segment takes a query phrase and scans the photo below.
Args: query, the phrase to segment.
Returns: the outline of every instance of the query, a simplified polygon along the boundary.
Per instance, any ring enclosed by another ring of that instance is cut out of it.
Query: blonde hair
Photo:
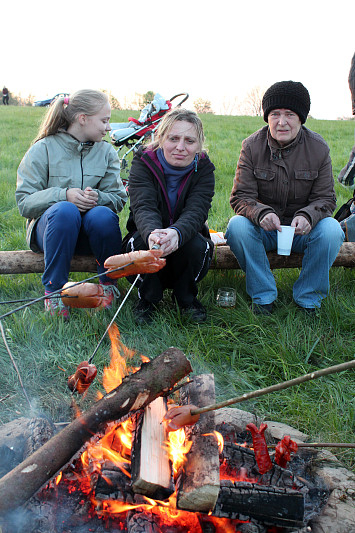
[[[61,129],[67,129],[76,119],[78,115],[83,114],[91,116],[99,112],[104,105],[109,102],[108,97],[105,93],[96,90],[84,89],[73,93],[68,99],[64,97],[58,97],[50,107],[42,122],[37,135],[33,142],[34,143],[43,138],[55,134]]]
[[[163,118],[158,127],[156,134],[156,140],[148,146],[150,149],[155,150],[162,147],[170,130],[176,121],[185,121],[190,123],[195,126],[198,141],[199,145],[199,151],[202,151],[205,138],[204,137],[203,126],[201,121],[197,114],[193,111],[188,110],[183,108],[177,107],[167,113]]]

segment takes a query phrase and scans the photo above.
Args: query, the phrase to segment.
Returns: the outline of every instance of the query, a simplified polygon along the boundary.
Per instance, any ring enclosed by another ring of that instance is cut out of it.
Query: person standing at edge
[[[291,251],[304,254],[300,276],[293,286],[293,299],[298,306],[308,313],[314,313],[329,292],[329,271],[344,239],[344,234],[339,224],[332,216],[336,203],[331,162],[328,145],[322,137],[304,126],[310,109],[310,95],[301,82],[282,81],[274,84],[265,92],[262,102],[264,121],[269,123],[243,141],[230,198],[230,204],[236,214],[229,222],[226,233],[227,242],[246,275],[246,289],[252,300],[252,309],[255,314],[271,314],[277,295],[276,283],[270,268],[266,252],[277,249],[277,231],[281,231],[281,224],[296,227]]]

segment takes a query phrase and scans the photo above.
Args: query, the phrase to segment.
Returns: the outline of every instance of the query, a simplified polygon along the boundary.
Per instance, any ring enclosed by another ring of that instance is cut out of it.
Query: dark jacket
[[[202,153],[197,166],[197,171],[192,170],[183,178],[178,192],[178,196],[174,212],[171,211],[163,169],[157,157],[156,152],[149,149],[141,148],[134,157],[129,178],[130,214],[127,224],[127,229],[130,235],[138,230],[141,236],[146,243],[151,232],[155,229],[173,227],[177,229],[180,236],[179,247],[188,241],[199,232],[208,239],[209,233],[207,219],[214,192],[214,166],[206,154]]]
[[[354,53],[351,64],[348,81],[351,94],[352,102],[352,114],[355,115],[355,53]]]
[[[289,225],[295,216],[305,216],[313,228],[323,218],[331,216],[336,206],[336,198],[334,188],[334,182],[328,144],[321,136],[302,126],[295,140],[290,144],[282,148],[271,137],[267,125],[243,141],[230,200],[231,205],[236,214],[245,216],[255,224],[259,225],[262,218],[269,213],[276,213],[282,224]]]

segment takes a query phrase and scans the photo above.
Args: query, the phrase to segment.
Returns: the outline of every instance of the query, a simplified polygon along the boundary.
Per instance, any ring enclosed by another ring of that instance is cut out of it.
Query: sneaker
[[[65,319],[69,319],[69,307],[63,304],[61,298],[56,296],[55,298],[48,298],[44,299],[44,303],[45,311],[49,313],[52,316],[61,316]],[[52,293],[46,291],[44,295],[48,296]]]
[[[255,315],[271,315],[273,311],[273,305],[272,303],[268,304],[257,304],[253,303],[251,307],[251,309]]]
[[[120,296],[120,292],[117,287],[117,286],[110,284],[101,284],[102,289],[103,287],[104,294],[102,298],[102,302],[100,306],[101,307],[108,310],[112,308],[113,302],[119,298]]]
[[[207,313],[205,308],[200,301],[195,297],[191,303],[185,306],[180,306],[180,310],[182,315],[186,316],[192,321],[197,323],[201,323],[206,321],[207,317]]]
[[[134,309],[135,322],[140,325],[147,324],[151,322],[156,308],[153,304],[142,298],[138,300],[138,301]]]
[[[315,316],[317,312],[317,309],[315,308],[306,308],[301,306],[297,304],[297,307],[306,315]]]

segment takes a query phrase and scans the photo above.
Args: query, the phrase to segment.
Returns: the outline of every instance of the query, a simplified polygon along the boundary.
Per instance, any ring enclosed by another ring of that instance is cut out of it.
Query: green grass
[[[256,317],[250,312],[243,273],[239,271],[211,271],[200,285],[200,296],[208,311],[208,321],[198,326],[185,322],[171,305],[169,295],[164,298],[159,315],[151,326],[139,327],[135,325],[132,313],[134,296],[130,297],[117,319],[123,342],[138,353],[154,357],[171,345],[180,348],[190,359],[195,373],[214,372],[217,398],[223,400],[315,370],[353,359],[355,351],[355,273],[353,269],[333,268],[331,272],[331,294],[323,303],[320,315],[311,320],[300,313],[292,302],[292,286],[299,273],[297,269],[275,271],[279,292],[275,313],[270,317]],[[48,414],[57,422],[71,418],[71,398],[65,380],[79,362],[90,357],[114,313],[91,310],[74,310],[67,325],[60,319],[52,319],[44,313],[42,302],[14,314],[3,320],[7,340],[34,408]],[[313,441],[354,442],[354,371],[330,376],[238,405],[263,417],[290,424],[310,435]],[[14,199],[17,166],[35,135],[45,109],[10,107],[0,109],[0,246],[2,250],[25,249],[25,220],[20,217]],[[242,140],[264,124],[261,118],[203,115],[206,146],[216,167],[216,192],[209,218],[210,227],[223,232],[232,213],[228,201]],[[3,342],[0,337],[0,423],[5,422],[22,415],[29,415],[29,408]],[[324,136],[330,146],[335,177],[345,164],[353,144],[355,123],[351,121],[319,121],[309,119],[306,126]],[[1,300],[41,296],[43,291],[39,274],[0,276]],[[105,339],[94,360],[98,368],[98,379],[90,389],[87,398],[79,400],[83,409],[95,400],[96,389],[103,390],[100,381],[104,365],[109,363],[109,340]],[[235,286],[237,293],[237,306],[230,310],[217,308],[215,304],[216,290],[223,285]],[[355,457],[352,449],[335,452],[346,466],[355,470]],[[350,196],[350,192],[336,182],[339,207]],[[134,111],[113,111],[112,122],[125,121]],[[130,286],[123,278],[118,282],[122,293]],[[16,304],[0,306],[0,313],[13,310]],[[120,217],[123,231],[128,212],[126,207]],[[87,274],[72,274],[72,280],[84,279]]]

